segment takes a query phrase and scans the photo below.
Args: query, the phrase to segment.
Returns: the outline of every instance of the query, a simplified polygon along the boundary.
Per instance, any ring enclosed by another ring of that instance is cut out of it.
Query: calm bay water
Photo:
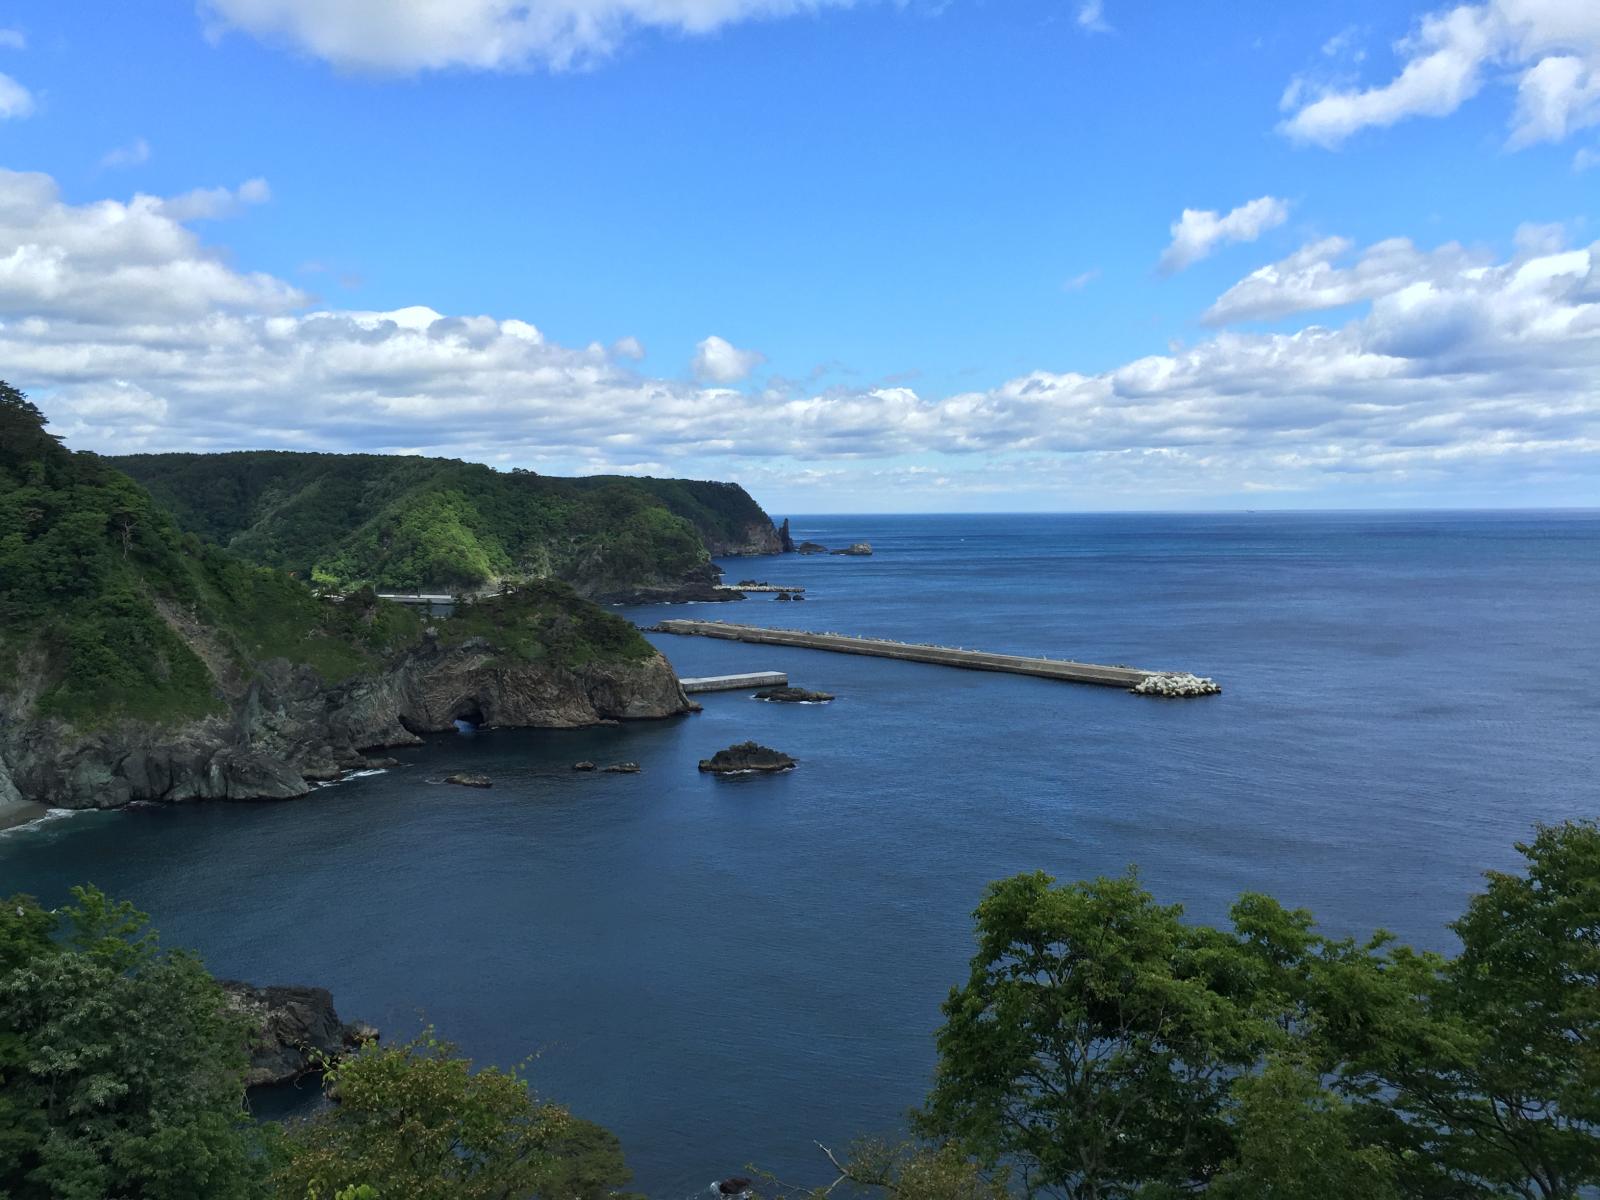
[[[1138,867],[1151,891],[1210,921],[1251,888],[1312,908],[1330,932],[1364,933],[1379,925],[1438,949],[1482,869],[1514,864],[1512,844],[1537,821],[1600,815],[1600,513],[1550,513],[796,518],[795,535],[834,545],[871,540],[876,556],[730,560],[727,576],[806,586],[808,600],[629,610],[644,625],[669,614],[699,616],[1210,673],[1227,689],[1216,699],[1165,703],[1098,688],[703,639],[655,638],[684,675],[775,669],[841,698],[817,708],[762,704],[738,694],[706,696],[700,716],[579,732],[503,731],[441,737],[399,754],[401,768],[322,789],[307,801],[89,813],[0,836],[0,894],[24,889],[54,904],[85,879],[150,911],[169,944],[194,946],[219,975],[330,986],[342,1011],[402,1036],[429,1021],[480,1060],[511,1064],[531,1054],[540,1089],[621,1134],[643,1190],[683,1197],[754,1160],[796,1182],[826,1179],[810,1143],[891,1130],[926,1090],[939,1002],[966,971],[972,909],[989,879],[1037,868],[1067,879]],[[695,760],[747,736],[791,752],[803,766],[782,778],[716,780],[697,774]],[[639,776],[576,775],[570,762],[638,760]],[[490,773],[489,792],[430,783],[456,769]]]

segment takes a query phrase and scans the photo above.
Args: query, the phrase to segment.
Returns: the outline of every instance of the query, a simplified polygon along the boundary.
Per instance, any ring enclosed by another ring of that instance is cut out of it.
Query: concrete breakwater
[[[839,634],[769,628],[716,621],[670,618],[654,626],[654,631],[680,635],[703,636],[757,644],[789,646],[926,663],[969,669],[1010,673],[1134,690],[1151,678],[1179,676],[1187,673],[1148,670],[1120,665],[1100,665],[1074,661],[1002,654],[959,648],[917,644]],[[1193,691],[1189,695],[1210,694],[1221,690],[1212,684],[1211,691]]]
[[[758,672],[718,676],[691,678],[680,678],[679,682],[686,694],[691,694],[720,691],[749,690],[786,686],[788,682],[787,675],[782,672]]]

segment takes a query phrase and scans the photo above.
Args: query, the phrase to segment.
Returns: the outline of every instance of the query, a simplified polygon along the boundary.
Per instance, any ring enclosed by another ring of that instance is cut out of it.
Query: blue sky
[[[793,4],[777,0],[572,0],[524,5],[343,0],[156,2],[1,5],[0,101],[13,219],[0,222],[0,259],[13,256],[0,301],[10,371],[76,445],[103,450],[271,445],[439,453],[557,472],[610,469],[739,478],[776,508],[937,510],[1600,503],[1600,228],[1600,20],[1584,0],[1488,0],[1480,4],[1083,3]],[[1229,289],[1274,262],[1278,275],[1247,297]],[[389,322],[373,315],[411,308],[438,313]]]

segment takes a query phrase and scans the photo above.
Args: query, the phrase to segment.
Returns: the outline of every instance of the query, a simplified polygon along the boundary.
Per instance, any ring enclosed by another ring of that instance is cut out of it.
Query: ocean
[[[1600,512],[794,517],[796,540],[873,543],[872,558],[790,556],[726,561],[727,575],[806,587],[806,599],[623,610],[642,624],[685,615],[1196,672],[1223,684],[1220,697],[1161,701],[1103,688],[792,649],[652,635],[684,676],[775,669],[839,697],[826,706],[764,704],[738,693],[703,695],[704,713],[671,721],[580,731],[479,731],[396,752],[399,768],[322,788],[305,801],[85,813],[0,835],[0,894],[26,890],[53,904],[83,880],[150,911],[167,944],[196,948],[220,976],[329,986],[343,1015],[371,1020],[398,1039],[430,1023],[481,1062],[530,1064],[539,1091],[620,1134],[642,1191],[683,1198],[753,1163],[799,1185],[832,1179],[813,1144],[894,1131],[928,1086],[941,1000],[966,975],[973,909],[991,879],[1038,869],[1064,880],[1136,869],[1149,890],[1201,921],[1221,921],[1238,893],[1257,889],[1311,909],[1327,932],[1364,935],[1381,926],[1418,945],[1449,950],[1451,922],[1486,869],[1515,866],[1514,844],[1539,822],[1600,815]],[[698,774],[696,760],[747,737],[791,753],[801,766],[784,776],[717,779]],[[574,774],[578,759],[638,761],[640,775]],[[493,777],[487,791],[438,786],[441,775],[465,769]]]

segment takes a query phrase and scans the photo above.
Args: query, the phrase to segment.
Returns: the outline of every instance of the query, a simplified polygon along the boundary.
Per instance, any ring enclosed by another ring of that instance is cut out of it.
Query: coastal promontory
[[[370,764],[369,749],[415,743],[421,734],[452,730],[458,720],[489,726],[566,728],[620,720],[662,718],[692,710],[669,663],[629,624],[555,581],[537,581],[460,606],[434,619],[377,597],[371,588],[320,596],[282,570],[253,564],[178,527],[147,492],[96,455],[66,451],[48,431],[38,410],[13,388],[0,386],[0,662],[0,807],[31,802],[71,808],[110,808],[136,801],[283,799],[304,795],[318,782]]]

